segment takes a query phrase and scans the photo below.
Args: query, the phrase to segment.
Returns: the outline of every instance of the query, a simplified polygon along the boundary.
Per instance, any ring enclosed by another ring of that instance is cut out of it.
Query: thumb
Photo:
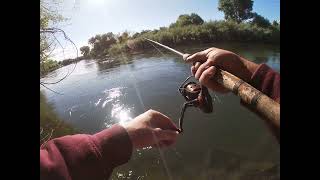
[[[170,141],[175,140],[179,133],[178,131],[172,130],[163,130],[159,128],[155,128],[157,129],[154,129],[155,136],[157,137],[159,141]]]

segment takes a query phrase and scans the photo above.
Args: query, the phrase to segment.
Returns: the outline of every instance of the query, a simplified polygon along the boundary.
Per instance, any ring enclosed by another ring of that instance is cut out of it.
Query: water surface
[[[184,122],[184,133],[179,138],[177,144],[170,148],[162,150],[160,155],[157,149],[151,148],[135,151],[129,163],[115,169],[111,179],[211,179],[215,177],[219,179],[234,179],[254,177],[279,177],[280,147],[270,133],[262,120],[240,105],[239,98],[232,94],[221,95],[210,92],[214,99],[214,112],[210,114],[205,114],[194,108],[187,109]],[[144,54],[129,56],[120,56],[112,61],[99,62],[92,60],[84,60],[79,62],[71,76],[57,84],[48,86],[65,95],[58,95],[41,87],[50,102],[54,105],[56,111],[61,118],[70,123],[83,132],[92,134],[109,127],[114,124],[129,121],[138,115],[149,109],[153,109],[162,112],[170,117],[177,123],[184,98],[179,93],[177,89],[186,77],[190,75],[190,65],[183,63],[180,57],[163,50],[164,54],[154,51]],[[239,54],[257,63],[266,63],[280,73],[280,51],[279,47],[251,44],[211,44],[191,47],[182,47],[176,48],[184,52],[193,53],[211,46],[227,49]],[[52,83],[62,77],[72,69],[74,64],[58,69],[41,80]]]

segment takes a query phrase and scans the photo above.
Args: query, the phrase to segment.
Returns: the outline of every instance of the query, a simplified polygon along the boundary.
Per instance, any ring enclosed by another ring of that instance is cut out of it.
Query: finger
[[[212,79],[216,71],[216,68],[214,66],[210,66],[210,67],[203,71],[203,72],[199,78],[199,82],[204,85],[208,85],[211,80],[212,82]]]
[[[148,111],[152,111],[153,118],[152,116],[152,118],[156,120],[154,121],[153,122],[153,127],[161,127],[163,129],[177,131],[178,129],[178,128],[173,122],[170,118],[163,114],[157,111],[151,110]]]
[[[208,61],[200,65],[195,74],[195,78],[199,80],[200,77],[203,72],[208,68],[209,68],[208,63],[211,61]]]
[[[210,89],[217,92],[221,93],[225,93],[229,92],[229,90],[225,88],[220,84],[216,82],[213,78],[216,72],[216,67],[212,66],[211,66],[202,73],[199,79],[199,82],[204,85],[208,87]]]
[[[179,133],[177,132],[179,131],[167,130],[163,130],[159,128],[157,128],[154,130],[156,137],[157,137],[159,141],[174,141],[177,137]]]
[[[196,69],[195,71],[195,66],[191,66],[191,74],[194,75],[195,75]]]
[[[194,76],[196,72],[199,67],[200,67],[201,63],[200,62],[196,62],[191,68],[191,72]]]
[[[198,80],[203,72],[204,71],[211,66],[219,66],[220,63],[221,65],[221,61],[218,59],[217,59],[215,55],[217,55],[220,52],[214,50],[217,50],[217,48],[216,48],[213,50],[211,50],[216,52],[212,52],[211,56],[210,54],[211,57],[212,58],[201,65],[200,66],[197,70],[195,76],[196,80],[197,78]],[[212,55],[213,53],[214,55]]]
[[[202,63],[198,62],[196,62],[195,65],[195,70],[196,70],[200,67]]]

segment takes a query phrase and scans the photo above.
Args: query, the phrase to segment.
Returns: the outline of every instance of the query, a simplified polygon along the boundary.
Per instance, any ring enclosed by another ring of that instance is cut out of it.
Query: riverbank
[[[63,136],[65,135],[69,135],[74,134],[79,132],[79,131],[72,127],[72,126],[61,119],[60,119],[54,111],[52,106],[48,103],[46,98],[44,94],[40,91],[40,144],[41,144],[50,139]]]

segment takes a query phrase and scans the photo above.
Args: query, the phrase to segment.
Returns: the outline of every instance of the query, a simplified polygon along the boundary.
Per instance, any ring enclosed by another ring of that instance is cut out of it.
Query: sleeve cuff
[[[102,166],[106,167],[110,167],[111,166],[114,168],[125,163],[129,161],[131,157],[133,149],[132,143],[128,134],[126,130],[121,126],[117,124],[111,127],[93,135],[94,143],[95,141],[97,146],[97,150],[100,154],[102,165]]]
[[[272,69],[265,64],[260,64],[256,70],[252,75],[251,78],[251,82],[250,84],[256,88],[260,90],[261,90],[261,87],[263,83],[264,78],[267,74]]]

